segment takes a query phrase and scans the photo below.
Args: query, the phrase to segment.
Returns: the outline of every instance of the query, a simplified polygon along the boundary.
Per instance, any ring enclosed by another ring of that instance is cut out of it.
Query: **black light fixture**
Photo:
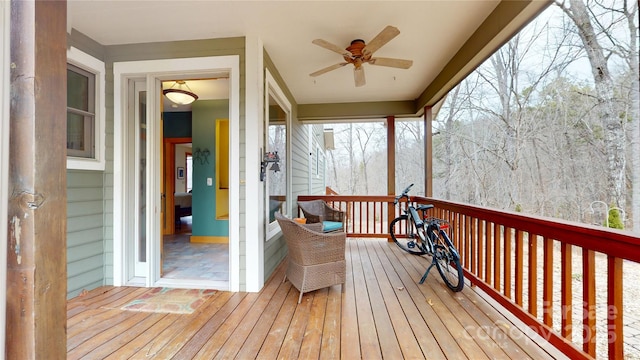
[[[172,86],[171,88],[163,90],[163,94],[171,101],[177,104],[182,105],[187,105],[193,102],[198,99],[197,95],[191,91],[190,87],[182,80],[177,80]]]
[[[268,164],[272,163],[270,170],[276,172],[280,171],[279,163],[280,159],[277,152],[265,152],[263,155],[263,159],[261,163],[260,176],[260,181],[264,181],[266,178],[266,172]]]

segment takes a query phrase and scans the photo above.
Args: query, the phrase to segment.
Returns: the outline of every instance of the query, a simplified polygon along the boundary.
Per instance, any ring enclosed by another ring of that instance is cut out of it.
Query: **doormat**
[[[154,288],[123,306],[119,309],[130,311],[158,313],[188,314],[193,313],[194,310],[203,303],[212,295],[217,291],[213,290],[191,289],[158,288]]]

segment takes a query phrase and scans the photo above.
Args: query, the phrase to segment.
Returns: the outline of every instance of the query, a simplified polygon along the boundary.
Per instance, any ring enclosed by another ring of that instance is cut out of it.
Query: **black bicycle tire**
[[[444,268],[440,259],[433,259],[436,263],[436,267],[446,285],[453,291],[456,292],[462,291],[464,284],[464,275],[459,256],[453,255],[448,264],[444,264],[445,266],[454,268],[457,273],[457,284],[452,283],[452,282],[445,272],[450,270]],[[437,233],[438,238],[442,236],[446,241],[444,241],[445,245],[440,244],[436,241],[434,241],[435,245],[434,252],[434,257],[437,256],[438,251],[444,251],[451,254],[458,254],[453,245],[446,235],[441,229]],[[453,247],[455,252],[450,251]]]
[[[395,236],[394,230],[395,224],[400,221],[408,221],[408,216],[405,214],[399,216],[392,221],[389,226],[389,231],[390,235],[398,247],[399,247],[406,252],[415,255],[423,255],[427,253],[422,248],[416,244],[416,246],[412,248],[405,244],[403,240],[405,238],[399,238]],[[411,225],[415,226],[414,224]]]

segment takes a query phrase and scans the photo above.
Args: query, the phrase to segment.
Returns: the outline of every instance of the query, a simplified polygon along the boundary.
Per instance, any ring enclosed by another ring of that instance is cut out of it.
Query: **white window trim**
[[[291,104],[274,78],[266,68],[265,71],[265,99],[264,97],[265,111],[264,118],[268,129],[269,113],[269,96],[271,95],[278,104],[286,113],[286,141],[287,145],[286,154],[287,164],[286,162],[287,180],[286,195],[287,201],[284,215],[289,216],[292,198],[291,183],[292,179],[291,170],[291,158],[292,154],[291,145],[291,119],[292,108]],[[268,223],[269,215],[269,210],[267,205],[264,213],[266,228],[266,242],[277,236],[281,231],[277,222]],[[265,203],[269,204],[269,193],[265,186]],[[268,137],[268,130],[265,129],[265,137]]]
[[[95,107],[95,131],[94,135],[95,155],[93,159],[67,156],[67,169],[90,170],[96,170],[103,171],[105,168],[105,162],[106,146],[105,142],[106,134],[106,125],[105,116],[106,112],[105,105],[105,63],[94,57],[83,52],[75,47],[71,47],[67,52],[67,62],[73,65],[95,74],[95,92],[96,96]]]

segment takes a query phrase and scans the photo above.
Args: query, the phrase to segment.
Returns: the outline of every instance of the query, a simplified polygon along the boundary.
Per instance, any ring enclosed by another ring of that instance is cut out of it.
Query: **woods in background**
[[[638,2],[621,1],[568,0],[555,3],[448,94],[434,121],[434,197],[501,209],[611,226],[622,224],[628,229],[640,225],[640,126],[638,120]],[[328,157],[328,185],[343,194],[386,194],[386,147],[384,123],[333,125],[338,146]],[[396,185],[401,188],[412,182],[422,184],[424,162],[422,120],[396,121]]]

